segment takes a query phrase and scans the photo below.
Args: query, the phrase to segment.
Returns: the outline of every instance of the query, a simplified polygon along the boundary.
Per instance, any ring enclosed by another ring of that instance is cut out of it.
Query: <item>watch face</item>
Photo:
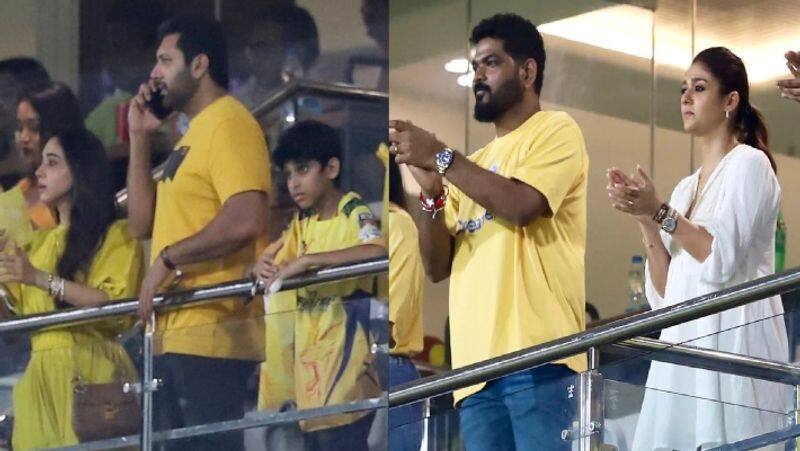
[[[443,174],[452,162],[453,158],[453,151],[449,149],[444,149],[436,154],[436,168],[438,173]]]
[[[671,217],[666,217],[668,218],[664,218],[661,224],[661,228],[666,232],[668,233],[672,233],[676,229],[677,223],[676,219]]]
[[[438,153],[437,154],[437,162],[441,165],[445,165],[445,166],[449,164],[451,159],[452,159],[452,154],[449,152],[445,150]]]

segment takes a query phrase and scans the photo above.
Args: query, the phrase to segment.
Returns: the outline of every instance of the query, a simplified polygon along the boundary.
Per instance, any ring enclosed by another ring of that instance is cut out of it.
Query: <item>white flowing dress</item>
[[[649,264],[646,271],[646,294],[652,309],[658,309],[774,273],[774,238],[780,198],[780,187],[764,152],[746,145],[738,145],[723,158],[708,180],[690,217],[692,222],[706,229],[713,237],[711,254],[702,262],[697,261],[662,231],[661,238],[671,257],[664,297],[660,297],[650,281]],[[733,442],[785,427],[785,417],[775,412],[789,412],[793,389],[784,385],[653,361],[647,380],[647,388],[632,446],[634,451],[673,450],[694,450]],[[698,346],[783,362],[788,361],[788,344],[780,297],[775,296],[661,331],[661,340]],[[699,171],[679,182],[672,195],[670,205],[684,215],[688,210],[698,183]],[[783,445],[777,445],[769,449],[783,449]]]

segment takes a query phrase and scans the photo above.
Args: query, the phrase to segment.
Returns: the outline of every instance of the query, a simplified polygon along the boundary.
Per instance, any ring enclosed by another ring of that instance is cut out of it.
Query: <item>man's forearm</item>
[[[440,211],[433,219],[430,213],[423,211],[420,206],[412,204],[409,210],[418,230],[420,252],[427,276],[434,282],[438,282],[450,276],[453,252],[453,239],[447,229],[444,218],[444,211]]]
[[[461,190],[465,195],[479,204],[495,216],[520,226],[525,226],[548,211],[547,203],[543,195],[530,186],[524,183],[501,176],[479,166],[460,154],[456,154],[454,160],[446,174],[447,179]]]
[[[181,266],[216,259],[233,253],[254,242],[259,236],[264,235],[268,212],[266,196],[263,192],[247,192],[235,196],[246,196],[247,200],[243,198],[231,201],[231,206],[227,203],[223,207],[222,211],[204,228],[195,234],[171,245],[168,254],[172,263]]]
[[[152,178],[150,157],[151,153],[151,137],[146,135],[138,136],[131,135],[130,154],[127,176],[127,208],[130,231],[136,238],[143,239],[149,238],[151,234],[154,213],[155,195],[155,185]]]

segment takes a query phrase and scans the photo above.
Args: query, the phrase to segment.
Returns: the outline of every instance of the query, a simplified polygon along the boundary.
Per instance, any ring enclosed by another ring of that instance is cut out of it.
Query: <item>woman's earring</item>
[[[728,119],[729,119],[729,112],[727,109],[725,112],[725,118]]]

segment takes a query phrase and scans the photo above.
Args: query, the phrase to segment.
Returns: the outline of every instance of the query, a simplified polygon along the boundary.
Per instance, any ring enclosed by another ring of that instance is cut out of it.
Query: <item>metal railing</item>
[[[398,386],[389,392],[389,406],[393,407],[444,394],[463,388],[588,351],[599,346],[613,344],[736,307],[800,287],[800,267],[786,272],[761,278],[717,292],[698,297],[675,305],[647,312],[607,324],[585,332],[575,334],[454,370],[445,374],[433,376]]]
[[[386,407],[386,398],[371,398],[350,403],[292,412],[258,414],[250,418],[214,423],[158,432],[152,430],[153,399],[151,394],[158,389],[159,383],[153,376],[153,342],[154,338],[153,321],[151,321],[143,336],[143,371],[141,383],[143,418],[141,435],[136,435],[80,444],[66,449],[109,449],[139,445],[142,450],[150,450],[154,441],[171,440],[228,431],[232,431],[297,421],[303,419],[354,412]],[[71,326],[106,317],[134,314],[138,308],[138,301],[134,299],[122,299],[100,306],[68,309],[60,312],[26,316],[0,321],[0,335],[12,333],[31,332],[46,328],[60,326]],[[264,292],[264,285],[249,279],[242,279],[219,284],[159,294],[154,300],[154,312],[184,307],[221,298],[240,296],[249,298]],[[383,257],[312,271],[283,281],[280,292],[322,283],[381,274],[388,272],[388,259]],[[131,387],[138,384],[125,384]]]
[[[682,344],[676,344],[648,338],[640,337],[609,345],[601,346],[603,354],[619,355],[624,357],[671,363],[678,365],[781,383],[795,386],[800,385],[800,366],[787,363],[768,360],[745,355],[726,352]]]
[[[95,307],[72,308],[57,312],[26,316],[0,321],[0,335],[8,333],[30,332],[47,327],[73,325],[92,320],[136,313],[139,301],[135,298],[117,300]],[[159,294],[154,299],[154,310],[158,311],[211,301],[220,298],[242,296],[251,296],[263,293],[263,287],[250,279],[242,279],[219,284]],[[288,290],[331,281],[379,274],[388,271],[388,261],[385,257],[345,265],[321,269],[284,280],[281,290]]]
[[[359,100],[371,100],[388,101],[388,92],[367,89],[340,83],[331,83],[300,79],[292,79],[269,93],[266,100],[250,112],[257,118],[267,113],[297,94],[303,94],[354,99]],[[128,194],[127,189],[123,189],[116,193],[116,206],[121,209],[125,208],[128,200]],[[163,177],[164,163],[153,169],[152,176],[154,181],[158,181]]]
[[[300,79],[292,79],[278,88],[268,95],[265,101],[251,111],[253,115],[257,118],[269,112],[296,94],[301,94],[325,96],[331,96],[361,100],[373,100],[388,101],[388,93],[381,91],[372,90],[341,83],[331,83]]]

